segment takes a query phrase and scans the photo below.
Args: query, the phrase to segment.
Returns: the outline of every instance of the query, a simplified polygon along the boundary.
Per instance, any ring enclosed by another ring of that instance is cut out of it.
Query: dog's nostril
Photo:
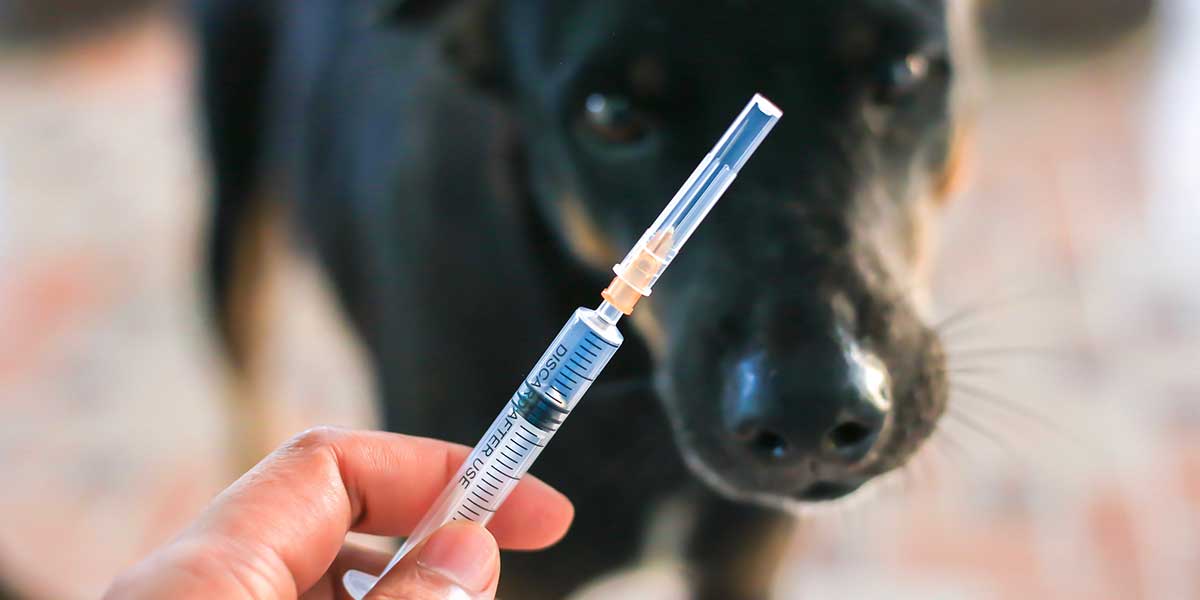
[[[787,453],[788,449],[787,441],[780,435],[768,430],[759,430],[753,437],[750,442],[753,448],[757,451],[765,455],[775,458],[781,458]]]
[[[859,484],[831,482],[817,482],[809,487],[802,493],[801,498],[808,501],[815,501],[832,500],[840,498],[847,495],[859,488]]]
[[[882,424],[854,419],[841,422],[826,432],[823,442],[826,456],[839,462],[857,463],[865,459],[870,452],[878,438]]]
[[[853,448],[865,442],[872,434],[872,429],[862,423],[852,421],[839,424],[829,432],[828,437],[834,448],[841,450]]]

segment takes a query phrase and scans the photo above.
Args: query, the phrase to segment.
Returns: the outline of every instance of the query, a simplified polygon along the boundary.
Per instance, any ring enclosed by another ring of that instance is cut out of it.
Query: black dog
[[[591,578],[635,560],[659,507],[668,506],[693,524],[677,545],[699,597],[746,598],[765,596],[788,508],[846,496],[873,478],[901,466],[932,432],[945,404],[944,357],[936,334],[919,316],[913,300],[924,292],[925,238],[955,160],[950,20],[944,0],[713,0],[658,2],[615,0],[481,0],[361,3],[332,0],[269,4],[224,0],[204,13],[209,123],[218,171],[217,284],[226,291],[236,239],[257,198],[277,193],[291,199],[304,238],[314,244],[375,363],[388,428],[473,444],[572,309],[597,304],[611,266],[634,241],[753,92],[760,91],[784,108],[786,117],[639,311],[628,343],[533,470],[575,501],[578,517],[568,538],[548,553],[506,556],[502,594],[513,598],[560,597]]]

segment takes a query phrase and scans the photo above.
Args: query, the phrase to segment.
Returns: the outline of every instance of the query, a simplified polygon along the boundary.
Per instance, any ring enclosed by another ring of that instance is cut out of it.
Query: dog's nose
[[[882,362],[853,349],[824,359],[810,356],[777,357],[758,352],[735,363],[725,395],[724,420],[730,440],[759,461],[770,465],[791,466],[808,461],[819,463],[825,472],[855,465],[865,460],[880,439],[887,424],[891,406],[887,373]]]

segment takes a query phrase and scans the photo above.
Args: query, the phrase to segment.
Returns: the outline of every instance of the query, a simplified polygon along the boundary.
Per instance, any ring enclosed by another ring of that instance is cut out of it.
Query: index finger
[[[305,590],[320,578],[341,548],[347,530],[384,535],[403,535],[410,531],[460,467],[470,451],[467,447],[428,439],[383,432],[351,432],[320,427],[301,434],[276,451],[227,489],[184,537],[218,537],[236,541],[243,552],[253,553],[267,564],[284,564],[288,572],[278,574],[294,580],[298,591]],[[498,542],[505,548],[530,549],[545,547],[561,538],[573,517],[573,507],[563,495],[534,477],[524,477],[489,525]]]

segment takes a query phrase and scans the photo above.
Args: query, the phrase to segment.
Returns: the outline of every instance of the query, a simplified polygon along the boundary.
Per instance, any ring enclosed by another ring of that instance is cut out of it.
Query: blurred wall
[[[1016,52],[1044,57],[1051,53],[1095,51],[1146,25],[1151,20],[1155,5],[1155,0],[979,0],[980,23],[984,38],[993,52]]]
[[[168,0],[0,0],[0,36],[7,39],[27,41],[50,38],[60,38],[117,26],[129,18],[146,13],[149,9],[166,5]]]

